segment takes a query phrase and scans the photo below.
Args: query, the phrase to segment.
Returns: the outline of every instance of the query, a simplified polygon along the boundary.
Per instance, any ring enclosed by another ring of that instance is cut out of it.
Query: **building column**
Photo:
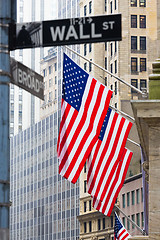
[[[149,162],[149,240],[160,240],[160,229],[159,225],[160,221],[160,210],[159,206],[160,200],[160,185],[159,187],[160,179],[160,173],[159,175],[160,169],[160,100],[147,100],[143,101],[133,101],[131,102],[134,114],[135,119],[140,140],[141,145],[145,153],[145,160]],[[137,237],[132,239],[138,239]]]

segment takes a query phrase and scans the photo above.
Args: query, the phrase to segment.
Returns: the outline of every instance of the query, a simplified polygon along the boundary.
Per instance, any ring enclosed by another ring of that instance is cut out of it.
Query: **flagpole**
[[[137,228],[143,235],[147,235],[145,231],[142,229],[130,218],[116,205],[115,206],[127,219],[128,220],[134,225],[136,226],[134,227],[138,227]]]
[[[142,91],[130,84],[125,81],[117,76],[110,72],[104,68],[102,67],[90,60],[80,54],[72,49],[66,46],[64,46],[64,47],[77,55],[87,61],[91,63],[97,67],[104,71],[108,74],[115,78],[129,87],[133,89],[139,93],[143,95],[141,96],[145,96],[146,93]]]

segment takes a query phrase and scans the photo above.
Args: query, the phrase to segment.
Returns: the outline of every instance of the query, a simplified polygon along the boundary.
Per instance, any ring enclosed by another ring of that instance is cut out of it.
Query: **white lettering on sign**
[[[103,22],[103,30],[108,30],[109,29],[113,30],[114,26],[113,26],[115,23],[115,21],[111,21],[107,22]]]
[[[82,39],[98,38],[102,38],[102,33],[96,33],[96,24],[95,23],[91,23],[90,26],[90,33],[88,34],[84,34],[85,25],[81,24],[80,23],[78,27],[79,31],[77,32],[76,33],[75,25],[70,25],[68,29],[67,30],[66,26],[62,26],[50,27],[51,34],[52,40],[53,42],[58,40],[62,41],[65,40],[69,40],[70,38],[74,38],[75,40]],[[102,27],[103,30],[113,30],[114,28],[115,21],[109,21],[107,22],[103,22]],[[97,28],[98,30],[99,28],[99,27]]]
[[[82,23],[79,27],[80,31],[80,39],[86,39],[90,38],[90,37],[89,33],[88,35],[84,35],[83,31],[83,27]]]
[[[95,31],[95,23],[92,23],[91,26],[91,34],[92,38],[101,38],[102,36],[102,34],[96,34]]]
[[[40,90],[44,88],[43,83],[33,76],[30,76],[32,75],[25,73],[27,72],[20,70],[22,69],[18,69],[18,82],[22,84],[30,89],[31,89],[38,93]]]
[[[55,31],[53,27],[50,27],[52,39],[54,41],[58,40],[57,39],[58,36],[60,38],[58,39],[62,41],[64,39],[65,27],[66,26],[62,26],[62,28],[61,30],[59,26],[58,25],[55,29]]]
[[[68,40],[72,37],[74,37],[74,39],[78,39],[78,36],[75,29],[73,25],[71,25],[68,30],[65,40]]]

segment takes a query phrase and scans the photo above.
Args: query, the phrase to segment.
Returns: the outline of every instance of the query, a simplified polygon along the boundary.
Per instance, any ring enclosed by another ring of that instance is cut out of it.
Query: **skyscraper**
[[[10,87],[10,137],[16,134],[20,131],[39,121],[40,117],[40,101],[37,97],[33,96],[28,92],[21,89],[16,86],[11,84]],[[17,0],[17,23],[28,22],[32,22],[45,20],[56,19],[56,1],[46,0],[47,1],[41,0]],[[22,50],[24,49],[13,51],[11,52],[11,56],[15,58],[18,61],[23,62],[23,64],[39,73],[40,73],[40,59],[42,59],[47,52],[48,48],[37,48],[35,49],[28,49]]]
[[[10,157],[11,161],[11,169],[10,176],[11,184],[10,197],[12,204],[10,211],[10,239],[13,240],[17,239],[30,240],[56,240],[60,239],[67,240],[79,240],[79,223],[77,217],[79,214],[79,182],[72,184],[63,178],[58,174],[57,143],[57,131],[58,127],[57,116],[57,111],[55,113],[28,128],[12,138],[11,141],[11,153]]]

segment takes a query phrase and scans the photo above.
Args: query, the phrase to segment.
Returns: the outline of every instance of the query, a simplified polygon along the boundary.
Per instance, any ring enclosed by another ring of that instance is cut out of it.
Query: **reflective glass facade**
[[[58,120],[57,111],[55,113],[22,132],[11,139],[11,152],[10,187],[10,198],[12,202],[12,205],[10,209],[10,240],[20,239],[27,240],[50,240],[55,239],[75,240],[79,238],[79,223],[77,217],[79,214],[79,183],[73,184],[61,177],[58,173],[58,163],[56,147],[57,145],[57,130]]]

